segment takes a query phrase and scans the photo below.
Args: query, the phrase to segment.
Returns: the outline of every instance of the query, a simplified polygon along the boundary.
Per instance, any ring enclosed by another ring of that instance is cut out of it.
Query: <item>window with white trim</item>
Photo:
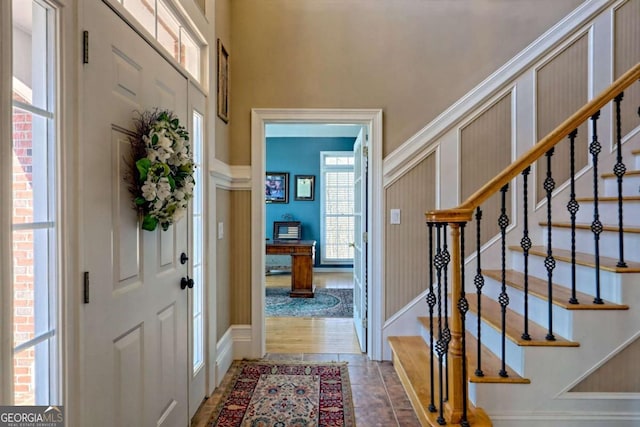
[[[192,143],[195,168],[194,174],[195,184],[192,202],[192,233],[191,238],[192,246],[193,274],[194,286],[191,293],[192,297],[192,323],[193,327],[192,338],[192,373],[194,377],[204,365],[204,315],[203,311],[204,301],[204,283],[203,260],[204,247],[203,210],[204,193],[203,188],[203,157],[202,153],[203,149],[204,117],[194,109],[193,114],[193,128]]]
[[[193,76],[196,81],[200,81],[202,65],[201,54],[203,46],[199,43],[193,33],[186,24],[186,20],[177,13],[166,0],[118,0],[139,22],[163,47],[169,54]]]
[[[42,1],[13,0],[13,120],[12,225],[13,292],[13,365],[14,371],[13,396],[15,405],[47,405],[60,403],[58,308],[59,281],[58,276],[58,257],[57,178],[58,174],[57,161],[56,65],[57,52],[56,39],[56,11],[49,3]]]
[[[321,171],[320,183],[321,197],[321,264],[353,264],[354,214],[354,163],[353,152],[348,151],[332,152],[322,151],[320,155]]]

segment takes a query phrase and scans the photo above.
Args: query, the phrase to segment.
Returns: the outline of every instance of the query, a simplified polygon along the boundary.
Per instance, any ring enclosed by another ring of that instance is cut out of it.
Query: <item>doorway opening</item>
[[[365,179],[369,196],[362,199],[364,205],[359,212],[364,215],[361,221],[355,220],[360,225],[368,228],[368,250],[361,254],[362,262],[351,261],[347,270],[340,264],[320,263],[327,246],[320,246],[324,237],[320,238],[321,221],[319,208],[317,223],[307,225],[308,230],[301,226],[303,239],[318,240],[320,254],[316,253],[314,282],[329,287],[353,287],[353,270],[356,265],[363,267],[362,277],[364,314],[359,323],[363,350],[373,359],[379,359],[381,355],[382,299],[381,285],[382,269],[381,255],[382,241],[381,225],[382,203],[381,138],[381,110],[273,110],[261,109],[252,111],[252,223],[257,226],[252,228],[252,351],[257,358],[263,356],[266,351],[265,280],[266,265],[265,238],[271,239],[271,225],[274,220],[296,220],[293,203],[281,203],[274,213],[267,214],[267,207],[271,208],[265,198],[267,172],[279,178],[287,174],[289,198],[292,202],[298,199],[307,201],[312,198],[319,202],[323,193],[319,154],[316,162],[318,169],[312,173],[304,171],[289,171],[301,163],[296,160],[295,165],[283,164],[277,172],[267,162],[267,136],[273,136],[270,129],[288,129],[292,132],[301,127],[332,128],[337,132],[344,131],[349,127],[356,130],[363,130],[361,138],[368,138],[364,145],[368,145],[367,159],[370,173]],[[340,233],[343,238],[348,237],[347,245],[354,245],[351,231]],[[278,278],[281,285],[292,277]],[[352,319],[345,319],[352,328],[355,323]],[[312,204],[300,202],[299,206],[303,208]],[[341,220],[343,225],[353,220]],[[312,186],[308,186],[310,177],[313,179]],[[354,149],[352,137],[350,152]],[[315,136],[307,131],[306,137]],[[301,151],[298,144],[295,153]]]
[[[359,136],[365,133],[360,124],[266,124],[265,137],[265,229],[266,233],[265,282],[266,353],[359,353],[366,350],[365,328],[355,329],[355,323],[362,325],[361,312],[366,313],[366,306],[363,302],[362,281],[358,281],[358,291],[355,291],[354,265],[362,265],[362,251],[355,252],[355,225],[363,223],[355,217],[364,211],[361,198],[355,199],[354,145]],[[354,314],[354,307],[365,307]],[[359,299],[354,301],[354,293]]]

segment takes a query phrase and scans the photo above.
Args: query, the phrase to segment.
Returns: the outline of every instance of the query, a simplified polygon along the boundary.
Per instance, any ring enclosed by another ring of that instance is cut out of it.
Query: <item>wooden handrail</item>
[[[597,112],[620,93],[640,78],[640,63],[638,63],[619,78],[605,90],[577,111],[542,139],[524,154],[469,197],[458,207],[451,209],[429,211],[425,214],[428,222],[452,222],[471,221],[474,209],[480,205],[529,166],[566,137],[571,132]]]

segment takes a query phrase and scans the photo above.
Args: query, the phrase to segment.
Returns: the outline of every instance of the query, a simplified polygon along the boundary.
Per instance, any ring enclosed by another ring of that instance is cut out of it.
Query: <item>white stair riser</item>
[[[635,175],[631,176],[623,176],[622,196],[636,196],[640,195],[640,175]],[[603,196],[618,196],[618,190],[617,177],[610,177],[604,179],[604,192]]]
[[[637,154],[633,157],[635,157],[635,160],[634,165],[636,170],[640,170],[640,154]]]
[[[519,346],[507,338],[505,338],[505,348],[506,364],[520,375],[523,375],[524,369],[524,348]],[[501,355],[502,342],[501,333],[485,322],[481,322],[481,336],[482,344],[492,352],[500,359]],[[466,329],[472,333],[477,339],[477,317],[474,313],[470,312],[467,314]],[[476,366],[470,366],[469,369],[475,372]],[[478,351],[475,347],[467,350],[470,351]],[[488,376],[498,374],[485,372]]]
[[[553,322],[553,333],[568,339],[572,339],[572,312],[553,304],[552,308]],[[529,294],[528,301],[528,313],[530,322],[536,323],[544,328],[548,328],[548,302],[534,295]],[[524,316],[524,291],[506,286],[509,298],[508,308]],[[489,278],[485,278],[485,285],[483,288],[483,294],[497,301],[501,291],[501,282]],[[476,296],[468,294],[468,298],[472,298]],[[524,331],[524,324],[522,328]]]
[[[622,275],[607,271],[600,270],[601,298],[614,303],[620,303],[621,288]],[[576,287],[578,291],[591,295],[595,295],[595,270],[591,267],[576,265]],[[571,288],[571,264],[556,260],[556,265],[553,271],[553,283]],[[535,256],[529,255],[529,274],[547,280],[547,271],[544,265],[544,257]],[[519,271],[523,271],[524,262],[522,253],[518,252],[512,254],[512,268]]]
[[[604,231],[600,234],[599,245],[599,249],[600,255],[616,259],[619,257],[619,233],[611,231]],[[636,233],[625,233],[623,237],[624,253],[624,261],[640,261],[640,234]],[[595,250],[595,241],[593,233],[590,230],[576,229],[576,251],[593,253]],[[554,248],[561,249],[571,250],[571,229],[567,228],[554,227],[552,230],[552,243]],[[545,230],[543,234],[543,245],[547,245],[547,234]]]
[[[483,322],[481,325],[482,344],[493,352],[499,359],[501,356],[501,334],[493,328]],[[523,363],[523,352],[522,348],[506,338],[505,344],[506,346],[506,363],[520,375],[522,375]],[[466,328],[477,340],[477,317],[474,313],[468,312],[466,323]],[[430,337],[429,328],[421,322],[420,325],[421,329],[420,335],[428,346]],[[438,332],[437,331],[438,326],[436,317],[434,320],[434,348],[436,344]],[[477,352],[477,347],[468,347],[467,351]],[[475,371],[478,366],[469,366],[470,371]],[[437,358],[437,353],[433,352],[436,357],[435,362],[438,363]],[[493,375],[498,373],[490,373]]]
[[[617,202],[604,202],[600,201],[598,208],[600,220],[603,224],[618,224],[618,206]],[[623,206],[623,224],[630,226],[640,226],[640,202],[634,201],[626,201]],[[590,224],[593,220],[593,215],[594,207],[593,202],[580,202],[580,207],[576,215],[576,222]],[[562,217],[561,221],[566,222],[570,221],[570,217],[568,213]]]

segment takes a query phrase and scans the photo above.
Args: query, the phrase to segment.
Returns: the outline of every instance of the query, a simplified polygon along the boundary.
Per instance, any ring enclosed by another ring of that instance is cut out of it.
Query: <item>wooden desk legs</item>
[[[313,257],[310,255],[291,255],[292,261],[292,268],[291,287],[290,297],[309,298],[314,297],[313,274]]]

